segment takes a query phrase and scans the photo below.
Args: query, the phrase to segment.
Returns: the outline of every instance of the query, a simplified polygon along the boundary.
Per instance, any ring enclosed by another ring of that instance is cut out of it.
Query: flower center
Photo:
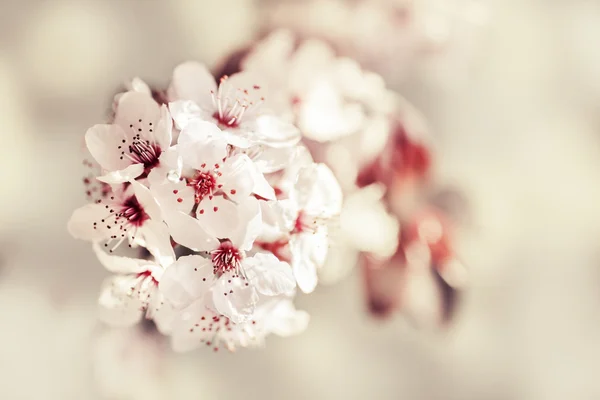
[[[130,159],[136,163],[140,163],[144,165],[144,169],[146,174],[153,168],[159,164],[159,158],[162,152],[161,148],[156,144],[149,141],[143,141],[139,139],[134,139],[129,147]]]
[[[212,251],[211,254],[213,265],[213,272],[216,274],[221,274],[230,271],[237,271],[241,263],[243,255],[229,240],[223,240],[217,249]]]
[[[144,210],[144,209],[135,196],[132,196],[125,200],[123,204],[120,212],[118,217],[126,218],[127,222],[135,227],[140,227],[144,222],[150,218],[148,214]]]
[[[227,74],[220,79],[220,84],[217,93],[211,92],[213,105],[216,110],[212,116],[222,128],[230,128],[239,126],[241,120],[244,115],[249,109],[253,109],[260,105],[265,100],[261,96],[260,101],[255,102],[250,99],[250,95],[248,89],[237,88],[234,93],[223,94],[224,83],[228,78]],[[260,86],[254,85],[251,90],[260,90]]]
[[[200,172],[199,170],[193,178],[187,180],[187,185],[193,187],[195,194],[195,203],[199,204],[204,197],[212,195],[214,190],[217,185],[216,178],[211,172]]]

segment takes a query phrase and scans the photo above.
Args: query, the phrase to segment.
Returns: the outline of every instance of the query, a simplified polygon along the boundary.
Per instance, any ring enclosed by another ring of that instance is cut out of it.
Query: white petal
[[[124,169],[110,172],[102,176],[97,177],[98,180],[110,184],[118,184],[134,180],[141,175],[144,171],[144,165],[140,163],[132,164]]]
[[[148,220],[144,224],[138,231],[138,235],[142,237],[144,241],[144,245],[148,250],[162,266],[167,266],[175,261],[175,254],[171,243],[169,231],[166,225],[162,221]]]
[[[296,147],[292,146],[291,147],[277,148],[271,147],[264,145],[259,153],[251,158],[259,171],[263,173],[270,173],[278,171],[290,164],[290,160],[293,159],[294,153],[297,149]]]
[[[241,154],[239,154],[229,158],[224,162],[222,168],[218,171],[222,173],[218,183],[223,185],[222,190],[227,196],[235,201],[238,201],[250,195],[253,189],[254,185],[255,168],[252,162],[248,156]]]
[[[217,238],[222,239],[229,238],[233,232],[236,232],[245,221],[240,219],[240,217],[237,205],[221,196],[210,196],[204,198],[199,204],[197,210],[197,219],[205,231]]]
[[[216,93],[217,86],[214,78],[205,65],[195,62],[187,62],[179,65],[174,69],[172,81],[168,91],[170,100],[192,100],[200,107],[208,110],[213,109],[211,92]]]
[[[238,128],[230,128],[222,131],[222,136],[227,142],[229,144],[235,147],[245,149],[250,147],[255,143],[251,140],[246,137],[248,132],[247,130]]]
[[[172,237],[179,244],[194,250],[205,251],[213,250],[219,246],[218,240],[213,236],[209,234],[203,229],[198,220],[188,215],[181,212],[173,212],[165,215],[167,224]]]
[[[131,184],[137,199],[142,206],[144,210],[150,217],[150,218],[159,221],[163,220],[162,219],[160,207],[152,195],[149,189],[140,183],[136,181],[131,181]]]
[[[166,105],[162,105],[160,109],[160,119],[157,124],[155,128],[153,134],[154,139],[161,149],[166,150],[171,146],[172,136],[173,121]]]
[[[180,309],[187,306],[196,300],[204,296],[214,282],[214,278],[212,261],[197,255],[180,257],[174,264],[167,267],[160,280],[159,286],[159,290],[174,307]]]
[[[121,149],[118,147],[124,145],[123,141],[126,137],[122,129],[115,125],[96,125],[92,127],[86,132],[85,137],[87,147],[90,153],[103,169],[109,171],[121,170],[131,164],[130,160],[126,158],[121,159]]]
[[[237,209],[239,220],[238,229],[230,234],[229,237],[233,244],[238,248],[245,251],[250,250],[255,240],[262,230],[262,219],[259,201],[253,197],[247,197],[244,201],[239,203]]]
[[[207,121],[211,119],[211,116],[206,114],[196,103],[192,101],[183,100],[169,103],[169,110],[177,128],[181,130],[186,128],[189,123],[199,118]]]
[[[100,245],[93,243],[93,249],[100,263],[110,272],[121,274],[137,274],[146,271],[149,264],[153,264],[151,261],[134,258],[112,255],[107,254],[106,252],[102,250]]]
[[[270,115],[261,115],[247,124],[242,122],[240,129],[248,131],[252,133],[251,139],[255,142],[261,144],[265,144],[271,147],[277,148],[293,146],[299,142],[301,138],[301,133],[294,125],[278,117]]]
[[[175,183],[167,182],[163,184],[151,186],[151,192],[159,204],[164,213],[169,213],[177,211],[183,212],[187,214],[191,211],[195,203],[195,193],[193,188],[187,185],[185,181],[178,181]]]
[[[240,278],[234,278],[232,273],[222,275],[215,284],[213,290],[213,300],[216,311],[231,319],[235,323],[241,323],[247,321],[251,318],[258,300],[258,295],[252,285],[246,285],[246,281]]]
[[[150,304],[147,312],[147,316],[150,316],[155,323],[159,332],[165,335],[172,333],[173,322],[178,312],[168,303],[160,293],[156,293],[151,304]]]
[[[75,210],[72,215],[68,223],[68,231],[74,238],[89,241],[100,241],[111,236],[112,232],[106,228],[106,225],[101,223],[102,219],[108,216],[108,213],[104,205],[98,204],[89,204]]]
[[[221,139],[223,135],[222,132],[217,125],[212,122],[210,122],[198,119],[193,119],[187,123],[185,127],[183,127],[178,138],[178,144],[181,146],[189,145],[196,142],[205,142],[216,139]]]
[[[256,194],[264,199],[271,200],[275,200],[276,196],[275,192],[272,186],[269,184],[264,175],[259,169],[257,164],[253,162],[250,169],[252,173],[252,178],[253,182],[252,193]]]
[[[219,324],[214,324],[213,317],[217,316],[214,311],[207,308],[204,300],[198,300],[182,310],[179,311],[173,323],[173,327],[171,337],[171,343],[172,347],[175,352],[186,352],[195,349],[201,344],[205,344],[213,339],[220,326]]]
[[[178,147],[185,166],[198,170],[212,169],[217,165],[221,166],[228,153],[227,146],[227,142],[221,138],[215,138],[209,140],[199,141],[182,145],[181,143]]]
[[[127,276],[115,276],[105,280],[102,286],[101,294],[99,298],[99,319],[112,326],[119,327],[131,326],[138,322],[142,317],[142,304],[138,299],[127,295],[127,290],[133,284],[133,280]]]
[[[148,175],[148,181],[151,187],[154,185],[159,185],[171,180],[174,173],[177,180],[181,176],[182,163],[177,146],[172,146],[161,153],[159,160],[159,164],[153,168]]]
[[[318,231],[316,234],[308,233],[296,235],[290,243],[290,247],[292,254],[292,264],[293,272],[299,287],[303,292],[308,293],[312,292],[315,288],[318,280],[317,275],[317,268],[321,267],[324,263],[326,258],[328,247],[327,236],[323,233]]]
[[[297,201],[300,207],[312,215],[318,215],[322,217],[330,217],[340,213],[342,206],[342,192],[337,180],[330,169],[324,164],[315,164],[301,169],[297,179],[295,195]]]
[[[273,296],[281,294],[288,293],[293,290],[296,286],[295,280],[290,265],[284,262],[279,261],[273,254],[263,253],[257,253],[252,257],[246,258],[243,262],[243,268],[251,284],[256,288],[259,293],[269,296]]]
[[[139,128],[146,137],[151,122],[156,127],[161,115],[160,106],[154,101],[152,97],[145,93],[130,91],[121,96],[118,103],[115,118],[115,124],[119,125],[130,137],[137,133]]]
[[[271,311],[270,316],[268,319],[266,329],[274,334],[285,337],[297,334],[302,332],[307,328],[310,318],[308,313],[300,310],[296,310],[291,300],[286,299],[278,302],[278,303]]]
[[[263,79],[262,79],[256,74],[244,71],[232,75],[226,79],[223,79],[220,83],[219,91],[221,92],[221,99],[229,99],[229,104],[233,104],[236,100],[242,105],[259,104],[262,100],[262,98],[268,97],[267,87]]]

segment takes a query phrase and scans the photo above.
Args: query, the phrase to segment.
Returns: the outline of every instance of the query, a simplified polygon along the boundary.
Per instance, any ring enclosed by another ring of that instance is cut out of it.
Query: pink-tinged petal
[[[243,222],[240,218],[237,205],[221,196],[210,196],[204,198],[199,204],[196,213],[197,219],[204,229],[216,238],[223,239],[228,238],[232,232],[237,231]]]
[[[220,185],[224,185],[220,188],[224,192],[226,196],[236,201],[239,201],[252,193],[254,186],[255,167],[249,157],[243,154],[239,154],[227,159],[223,164],[221,169],[219,170],[222,174],[218,182]]]
[[[178,309],[184,308],[196,300],[202,298],[214,283],[213,266],[211,260],[195,255],[181,257],[174,263],[167,268],[160,279],[159,289],[168,302]]]
[[[140,183],[136,181],[130,181],[131,185],[137,199],[142,206],[144,210],[150,217],[150,218],[159,221],[163,220],[162,219],[160,207],[152,195],[149,189]]]
[[[307,328],[310,318],[309,314],[305,311],[297,310],[290,299],[285,299],[279,301],[275,307],[271,310],[270,315],[266,322],[266,330],[280,336],[286,337],[303,332]]]
[[[142,302],[138,299],[128,295],[128,290],[135,284],[134,279],[130,276],[114,276],[109,278],[103,283],[101,293],[99,299],[99,319],[111,326],[120,327],[132,326],[141,320],[143,314],[142,307]]]
[[[256,143],[263,144],[276,148],[288,147],[293,146],[299,142],[302,136],[300,131],[292,124],[278,117],[270,115],[261,115],[253,120],[241,124],[240,129],[250,133],[250,139]]]
[[[165,215],[167,224],[173,240],[179,244],[193,250],[202,251],[209,251],[219,247],[219,242],[216,237],[206,232],[198,220],[188,215],[181,212],[173,212]]]
[[[215,123],[199,119],[193,119],[182,128],[178,140],[178,144],[180,147],[187,146],[194,143],[199,142],[203,143],[211,140],[223,138],[222,131]]]
[[[251,249],[254,242],[261,232],[262,228],[262,219],[260,203],[255,197],[249,197],[238,204],[237,209],[239,223],[238,228],[230,233],[229,238],[236,247],[241,250],[247,251]]]
[[[169,231],[167,226],[162,221],[148,220],[138,231],[138,235],[142,237],[144,245],[160,264],[165,267],[174,262],[176,258],[173,248],[171,244]]]
[[[179,65],[174,69],[172,81],[168,91],[169,99],[173,101],[176,100],[189,100],[193,101],[203,109],[210,110],[214,109],[211,92],[216,94],[217,86],[214,78],[206,66],[200,63],[194,62],[186,62]]]
[[[221,138],[216,138],[203,141],[198,141],[184,145],[179,145],[179,150],[183,160],[184,166],[203,171],[209,169],[213,169],[217,166],[221,166],[228,153],[227,146],[227,142]]]
[[[115,124],[120,126],[130,138],[139,133],[148,139],[153,135],[148,129],[154,129],[151,127],[156,127],[161,115],[160,107],[152,97],[145,93],[130,91],[121,96],[118,103],[115,118]]]
[[[89,204],[75,210],[72,215],[68,223],[68,231],[74,238],[89,241],[101,241],[111,236],[113,232],[106,228],[106,224],[101,224],[102,219],[109,216],[109,214],[104,205],[98,204]]]
[[[252,257],[246,258],[243,262],[243,268],[251,285],[253,285],[259,293],[269,296],[274,296],[291,292],[297,286],[290,265],[284,262],[279,261],[273,254],[265,253],[257,253]]]
[[[124,169],[110,172],[102,176],[97,177],[98,180],[109,184],[119,184],[134,180],[141,175],[144,171],[144,165],[140,163],[136,164],[132,164]]]
[[[243,279],[238,277],[233,277],[233,273],[229,273],[221,276],[216,282],[213,288],[213,295],[212,297],[216,311],[231,319],[235,323],[242,323],[250,320],[254,312],[256,304],[258,301],[258,295],[252,285],[246,285],[247,282]]]
[[[194,197],[195,193],[193,188],[187,185],[185,181],[178,181],[175,183],[168,182],[158,185],[151,185],[151,192],[159,204],[164,213],[169,213],[177,211],[183,212],[187,214],[190,213],[195,203]]]
[[[126,156],[121,159],[124,143],[126,136],[122,129],[115,125],[104,125],[96,125],[86,131],[85,138],[87,147],[90,153],[103,169],[109,171],[121,170],[132,163]]]
[[[142,93],[149,95],[153,94],[150,88],[143,80],[138,77],[134,77],[131,81],[126,83],[125,87],[129,90]]]
[[[159,185],[174,179],[179,179],[182,169],[182,163],[177,146],[172,146],[161,153],[159,160],[159,164],[151,170],[148,176],[148,181],[151,187],[154,185]]]
[[[341,210],[343,197],[341,189],[332,171],[324,164],[315,164],[301,169],[295,186],[296,190],[296,199],[301,208],[312,215],[317,215],[327,218],[339,214]]]
[[[160,118],[155,129],[153,129],[153,136],[155,141],[163,151],[167,149],[171,146],[172,139],[172,135],[173,121],[166,105],[162,105],[160,109]]]
[[[108,271],[119,274],[137,274],[146,271],[149,264],[153,264],[151,261],[134,258],[112,255],[107,254],[106,252],[102,250],[100,245],[94,242],[93,249],[95,254],[100,262]]]

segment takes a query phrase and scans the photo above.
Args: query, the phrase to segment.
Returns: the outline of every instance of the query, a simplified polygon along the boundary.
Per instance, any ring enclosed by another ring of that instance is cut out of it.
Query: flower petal
[[[342,192],[337,180],[330,169],[324,164],[314,164],[300,170],[295,187],[295,196],[298,203],[303,210],[312,215],[317,215],[326,218],[331,217],[340,213],[342,206]]]
[[[266,323],[266,330],[280,336],[286,337],[303,332],[307,328],[310,318],[309,314],[306,312],[295,308],[291,300],[285,299],[278,302],[276,306],[271,311]]]
[[[178,146],[181,156],[183,160],[184,166],[199,170],[212,169],[223,164],[223,160],[227,157],[228,152],[227,147],[227,142],[221,138],[215,138],[213,139],[198,141]]]
[[[174,264],[167,267],[160,280],[159,285],[160,292],[165,296],[166,300],[176,308],[180,309],[187,306],[196,300],[203,297],[210,288],[214,281],[213,266],[211,260],[195,255],[180,257]]]
[[[92,127],[85,133],[85,139],[87,147],[90,153],[104,170],[111,171],[120,170],[128,166],[132,162],[127,158],[121,159],[121,153],[120,146],[123,146],[126,136],[122,129],[115,125],[98,124]]]
[[[255,168],[249,157],[243,154],[239,154],[226,159],[222,167],[219,171],[222,175],[219,180],[219,184],[224,185],[221,189],[227,196],[235,201],[238,201],[250,195],[253,189],[254,183]]]
[[[196,142],[206,142],[210,140],[222,138],[222,132],[216,124],[206,121],[198,119],[190,120],[181,130],[178,140],[178,144],[181,146],[189,145]]]
[[[197,210],[197,219],[203,228],[212,235],[220,239],[224,239],[229,237],[231,233],[236,231],[244,223],[240,218],[238,207],[235,203],[226,199],[222,196],[210,196],[204,198],[199,204]]]
[[[193,250],[208,251],[215,249],[219,246],[219,242],[214,236],[207,233],[198,220],[188,215],[181,212],[173,212],[165,215],[167,224],[172,237],[179,244]]]
[[[141,175],[144,171],[144,165],[140,163],[132,164],[124,169],[110,172],[102,176],[97,177],[98,180],[109,184],[118,184],[134,180]]]
[[[165,267],[174,262],[176,257],[170,240],[170,236],[168,228],[162,221],[148,220],[138,231],[138,235],[142,237],[144,241],[144,245],[160,264]]]
[[[325,262],[328,248],[328,242],[326,234],[324,230],[320,230],[315,233],[308,233],[296,235],[290,242],[290,249],[292,253],[292,264],[293,272],[299,287],[304,293],[310,293],[315,289],[318,280],[317,275],[317,269],[321,267]]]
[[[137,274],[148,270],[147,265],[152,264],[151,261],[134,258],[112,255],[107,254],[106,252],[102,250],[100,245],[94,242],[93,246],[93,250],[101,264],[110,272],[121,274]]]
[[[299,142],[302,136],[300,130],[290,123],[274,115],[260,115],[255,119],[241,124],[240,129],[251,133],[251,140],[259,144],[264,144],[275,148],[288,147],[293,146]]]
[[[169,98],[172,100],[189,100],[193,101],[200,107],[207,110],[214,109],[211,93],[216,93],[217,86],[214,78],[206,66],[197,62],[187,62],[179,65],[174,69],[172,81],[168,91]]]
[[[158,221],[162,221],[161,211],[160,207],[152,195],[149,189],[140,183],[136,181],[130,181],[131,184],[137,199],[142,206],[144,210],[150,217],[150,218]]]
[[[246,258],[243,262],[243,268],[251,285],[255,287],[259,293],[269,296],[274,296],[291,292],[297,286],[290,265],[284,262],[279,261],[273,254],[267,253],[257,253],[252,257]]]
[[[246,281],[241,278],[233,276],[233,272],[221,276],[216,282],[213,288],[213,295],[212,297],[216,311],[231,319],[235,323],[241,323],[247,321],[252,317],[258,298],[256,291],[252,285],[246,285]]]
[[[242,250],[247,251],[251,249],[255,239],[258,237],[262,229],[262,218],[260,205],[258,200],[253,197],[247,197],[244,201],[239,203],[237,207],[238,219],[239,223],[238,228],[230,233],[229,238],[236,247]]]
[[[72,215],[68,223],[68,231],[74,238],[89,241],[101,241],[111,236],[112,232],[106,228],[106,225],[99,223],[102,219],[108,216],[105,206],[100,204],[88,204],[75,210]],[[93,224],[97,222],[97,226]]]
[[[133,279],[129,276],[120,276],[116,275],[104,281],[99,299],[99,319],[112,326],[119,327],[131,326],[139,322],[143,314],[142,307],[142,303],[139,299],[132,297],[127,294],[127,289],[134,284]]]
[[[153,136],[155,141],[163,151],[171,147],[172,135],[173,121],[166,105],[162,105],[160,109],[160,119],[157,124],[156,128],[153,131]]]
[[[151,192],[159,204],[164,214],[180,211],[189,214],[195,203],[194,197],[195,193],[193,188],[187,185],[185,181],[178,181],[175,183],[169,182],[159,185],[151,185]]]
[[[129,137],[132,137],[139,132],[146,136],[150,135],[149,128],[150,124],[156,127],[161,117],[161,113],[159,105],[154,101],[152,97],[147,94],[133,91],[130,91],[123,94],[119,100],[115,116],[115,124],[120,126]]]

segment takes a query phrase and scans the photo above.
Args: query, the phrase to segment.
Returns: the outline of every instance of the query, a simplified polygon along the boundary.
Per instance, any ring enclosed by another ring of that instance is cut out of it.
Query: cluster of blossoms
[[[427,126],[418,112],[400,96],[387,88],[379,75],[363,70],[354,60],[337,56],[333,49],[323,41],[313,39],[301,40],[289,31],[279,30],[272,33],[253,46],[244,50],[224,64],[229,71],[241,70],[254,72],[269,69],[270,84],[278,89],[278,103],[282,114],[302,131],[303,141],[315,160],[327,164],[336,176],[344,193],[344,201],[335,235],[335,245],[330,249],[320,274],[323,281],[335,281],[344,276],[358,263],[362,264],[369,306],[375,315],[389,315],[389,311],[397,309],[413,315],[413,319],[436,324],[447,321],[456,290],[464,284],[464,270],[454,253],[451,243],[453,227],[452,213],[436,185],[432,185],[432,157]],[[415,301],[425,303],[429,309],[411,307]],[[430,288],[413,290],[414,285]]]
[[[431,64],[439,63],[444,67],[439,70],[454,66],[460,71],[465,69],[477,44],[478,32],[487,21],[489,12],[487,0],[324,0],[286,1],[262,0],[265,4],[262,17],[267,31],[284,28],[291,29],[306,38],[319,38],[332,44],[339,53],[352,57],[366,67],[383,75],[388,82],[398,82],[417,69],[432,70]]]
[[[76,210],[69,221],[69,231],[74,237],[91,242],[100,263],[115,275],[106,280],[99,299],[102,319],[113,325],[132,325],[144,318],[153,320],[160,332],[170,336],[175,350],[187,351],[201,344],[216,349],[261,345],[268,334],[289,335],[302,331],[308,323],[308,314],[295,309],[293,302],[297,289],[307,293],[314,290],[329,247],[328,226],[337,218],[342,206],[342,191],[334,175],[325,164],[315,163],[301,142],[301,132],[280,107],[278,94],[261,77],[269,74],[247,71],[215,79],[206,67],[190,61],[176,67],[168,90],[153,90],[138,78],[129,83],[127,91],[114,97],[112,123],[93,126],[85,134],[85,142],[92,159],[85,162],[95,172],[85,179],[90,203]],[[144,254],[139,258],[123,255],[127,247],[138,248]]]

